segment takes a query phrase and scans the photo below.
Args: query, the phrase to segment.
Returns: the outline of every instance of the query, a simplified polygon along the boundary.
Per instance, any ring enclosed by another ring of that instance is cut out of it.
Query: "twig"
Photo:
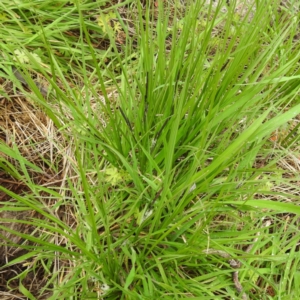
[[[232,275],[232,279],[235,287],[238,293],[241,294],[242,300],[247,300],[248,298],[247,293],[243,292],[243,288],[239,280],[239,270],[237,270],[241,267],[242,263],[238,260],[236,259],[232,259],[230,255],[226,252],[221,250],[211,249],[207,249],[203,251],[206,254],[215,254],[227,259],[229,263],[231,268],[235,270]],[[246,248],[245,253],[249,253],[252,249],[257,241],[260,234],[260,232],[257,232],[256,236],[252,243]],[[271,225],[271,220],[270,222],[269,220],[265,222],[264,227],[267,227]]]
[[[28,88],[30,88],[29,85],[23,75],[19,72],[17,68],[13,66],[12,69],[15,76],[22,84]],[[47,96],[48,90],[42,86],[43,85],[38,82],[39,81],[33,80],[34,83],[37,87],[42,95],[45,97]]]

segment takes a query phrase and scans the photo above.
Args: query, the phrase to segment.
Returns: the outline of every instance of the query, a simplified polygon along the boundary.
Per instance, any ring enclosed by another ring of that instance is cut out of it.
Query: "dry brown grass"
[[[43,186],[48,186],[59,187],[62,182],[62,171],[57,172],[49,165],[45,164],[45,158],[55,164],[62,166],[61,161],[62,157],[56,146],[61,141],[61,137],[52,122],[41,109],[34,105],[30,98],[25,96],[21,91],[14,91],[11,82],[2,79],[2,85],[8,97],[1,96],[0,101],[0,138],[2,142],[11,147],[16,146],[23,157],[43,170],[41,173],[37,172],[31,172],[31,176],[34,183]],[[16,200],[0,190],[0,213],[1,225],[10,230],[26,234],[31,234],[36,235],[33,227],[25,223],[33,217],[38,217],[35,211],[24,208],[24,211],[14,211],[13,207]],[[7,230],[3,229],[0,232],[0,250],[2,254],[0,262],[1,267],[16,258],[26,253],[22,245],[29,244],[22,237],[15,235]],[[27,268],[22,264],[16,264],[12,267],[2,268],[0,272],[0,295],[1,299],[26,299],[17,292],[13,293],[14,289],[18,290],[19,279],[13,279]],[[30,188],[22,178],[17,178],[2,170],[0,172],[0,185],[6,189],[20,196],[31,192]],[[38,293],[45,280],[42,271],[37,270],[36,274],[29,272],[22,282],[33,295]],[[18,164],[15,160],[1,153],[4,158],[16,167]],[[28,260],[28,264],[32,263]]]

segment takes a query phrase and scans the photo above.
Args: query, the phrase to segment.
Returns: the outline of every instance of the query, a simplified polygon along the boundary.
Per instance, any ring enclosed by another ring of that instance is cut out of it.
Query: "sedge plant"
[[[286,22],[291,12],[277,10],[279,1],[266,1],[265,5],[253,2],[243,14],[236,11],[241,1],[233,1],[229,7],[222,0],[215,6],[204,1],[140,1],[128,1],[108,6],[103,1],[74,1],[61,7],[65,22],[50,9],[51,27],[43,19],[40,11],[24,6],[18,9],[28,27],[38,24],[39,32],[23,44],[16,39],[3,48],[9,66],[18,64],[33,91],[32,100],[51,120],[59,138],[50,141],[56,153],[56,161],[40,155],[46,169],[26,158],[17,147],[12,148],[1,143],[2,156],[0,168],[27,185],[28,189],[22,196],[1,186],[1,191],[15,199],[14,205],[5,204],[5,209],[31,209],[39,216],[17,221],[34,227],[33,234],[10,231],[28,241],[21,246],[27,253],[8,262],[6,268],[21,262],[30,261],[26,270],[15,276],[20,280],[19,291],[32,300],[47,294],[47,299],[171,299],[197,298],[201,299],[245,297],[250,294],[253,300],[275,296],[279,299],[299,297],[298,244],[297,224],[299,195],[295,192],[296,166],[290,162],[292,156],[296,162],[299,149],[297,116],[300,112],[298,81],[300,77],[298,57],[299,46],[293,35],[297,30],[297,12],[293,12],[293,22]],[[42,268],[45,283],[38,293],[33,293],[21,283],[28,273]],[[47,168],[62,174],[59,186],[39,184],[32,179],[33,172],[43,173]],[[28,72],[30,68],[43,75],[50,85],[48,100],[40,93]],[[232,275],[235,271],[229,263],[230,258],[239,262],[238,279],[243,291],[238,289]],[[39,46],[43,48],[44,70],[40,65],[35,52]],[[97,39],[104,39],[108,46],[100,51],[94,46]],[[19,46],[26,57],[25,61],[11,48]],[[72,28],[75,35],[66,35],[66,28]],[[295,169],[283,167],[286,161]],[[95,13],[93,24],[89,15]],[[52,7],[45,0],[44,7]]]

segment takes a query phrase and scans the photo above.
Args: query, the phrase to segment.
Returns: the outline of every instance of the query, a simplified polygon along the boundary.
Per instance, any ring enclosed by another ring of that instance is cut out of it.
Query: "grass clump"
[[[9,125],[1,125],[0,172],[6,178],[1,185],[2,205],[0,212],[28,212],[17,220],[1,215],[5,223],[0,230],[20,238],[17,242],[9,243],[9,235],[2,243],[10,249],[19,248],[22,252],[5,261],[3,268],[7,275],[13,266],[21,266],[19,272],[2,279],[5,284],[5,292],[20,293],[30,299],[154,299],[212,298],[225,299],[237,297],[254,299],[298,297],[298,205],[297,178],[299,170],[299,81],[297,22],[298,12],[281,9],[278,1],[267,1],[265,5],[235,1],[220,1],[215,5],[200,1],[170,1],[110,3],[87,1],[32,1],[21,5],[1,4],[3,37],[7,42],[1,46],[3,76],[15,82],[11,90],[5,85],[3,98],[14,114],[27,108],[28,126],[17,126],[15,119],[3,115]],[[42,94],[37,81],[45,83],[47,95]],[[24,77],[26,83],[18,81],[14,68]],[[29,129],[34,133],[43,132],[43,136],[28,135]],[[6,224],[21,224],[27,231],[12,226]],[[35,286],[28,284],[31,278],[38,279]],[[31,116],[41,114],[39,122]],[[7,181],[23,185],[21,189]],[[20,97],[15,100],[15,90]]]

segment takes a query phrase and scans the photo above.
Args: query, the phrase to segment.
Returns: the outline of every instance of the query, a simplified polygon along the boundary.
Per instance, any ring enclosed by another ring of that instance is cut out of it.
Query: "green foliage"
[[[121,31],[121,27],[120,23],[115,21],[115,19],[117,19],[116,13],[110,12],[106,14],[103,14],[97,17],[97,23],[101,28],[104,34],[107,34],[109,30],[111,30],[115,32],[119,32]]]
[[[156,1],[154,5],[130,1],[106,7],[103,1],[44,2],[49,12],[36,11],[41,1],[34,1],[31,5],[12,5],[6,14],[17,12],[21,19],[14,18],[3,32],[8,36],[14,28],[18,33],[10,40],[17,51],[18,62],[25,66],[28,62],[44,75],[55,94],[49,101],[39,97],[34,98],[58,127],[61,138],[54,143],[62,162],[55,167],[50,155],[43,158],[46,165],[63,174],[60,187],[43,186],[32,180],[31,174],[42,170],[20,154],[16,146],[11,154],[8,147],[0,145],[4,155],[0,162],[1,169],[26,183],[30,191],[21,197],[1,186],[0,190],[15,198],[19,207],[27,207],[38,212],[42,218],[27,221],[41,232],[41,236],[19,235],[38,246],[25,257],[12,261],[9,265],[31,258],[46,270],[55,268],[55,272],[44,272],[52,284],[41,290],[40,295],[48,288],[52,291],[51,299],[195,299],[235,298],[240,296],[233,282],[229,258],[240,261],[239,278],[245,293],[256,299],[270,297],[271,291],[278,299],[299,296],[298,222],[299,198],[296,181],[296,167],[286,169],[283,165],[297,156],[299,137],[294,134],[299,128],[291,123],[300,112],[299,99],[299,44],[290,35],[298,30],[298,23],[285,21],[291,12],[279,15],[277,1],[269,1],[244,17],[236,12],[234,2],[224,14],[221,4],[206,6],[204,1],[187,1],[184,7],[177,1]],[[270,139],[273,133],[291,128],[279,147]],[[27,287],[20,285],[19,292],[29,298],[34,297]],[[14,56],[2,45],[9,65],[14,63]],[[32,29],[35,34],[19,33],[24,26]],[[125,43],[117,40],[122,28],[126,36]],[[58,212],[61,208],[68,216],[62,221]],[[99,40],[110,44],[104,49],[99,49]],[[40,65],[39,57],[50,68],[45,71]],[[10,162],[10,157],[19,162],[14,167]],[[121,17],[120,8],[124,9],[128,15]],[[254,246],[248,251],[243,251],[250,243]],[[0,13],[4,14],[4,4],[0,4]],[[52,8],[61,4],[60,12]],[[32,18],[39,21],[31,23]]]

